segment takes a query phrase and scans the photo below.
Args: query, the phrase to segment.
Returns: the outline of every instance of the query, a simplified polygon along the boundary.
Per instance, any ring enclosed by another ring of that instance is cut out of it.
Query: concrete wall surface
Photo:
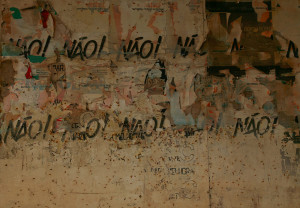
[[[300,0],[1,0],[0,95],[0,208],[17,207],[25,208],[46,207],[81,208],[85,207],[112,208],[167,208],[171,207],[196,208],[285,208],[300,207],[300,61],[299,57],[300,37]]]

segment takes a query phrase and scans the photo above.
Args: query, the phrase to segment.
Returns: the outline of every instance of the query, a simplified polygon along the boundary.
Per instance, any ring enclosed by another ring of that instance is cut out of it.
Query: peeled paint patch
[[[16,72],[15,71],[13,67],[13,64],[11,60],[6,60],[2,62],[1,61],[0,68],[0,81],[1,85],[0,92],[0,101],[2,101],[4,97],[5,97],[10,94],[9,90],[9,87],[12,85],[14,85],[15,77]]]
[[[22,52],[20,48],[15,46],[9,45],[3,45],[2,48],[2,56],[19,56],[21,53]]]

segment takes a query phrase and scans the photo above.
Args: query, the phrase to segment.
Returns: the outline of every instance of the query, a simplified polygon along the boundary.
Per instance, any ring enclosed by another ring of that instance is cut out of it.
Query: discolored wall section
[[[223,0],[77,0],[1,0],[1,7],[0,124],[0,207],[192,207],[234,208],[245,207],[265,208],[272,207],[298,207],[300,203],[299,172],[300,150],[300,76],[299,72],[300,18],[300,0]]]

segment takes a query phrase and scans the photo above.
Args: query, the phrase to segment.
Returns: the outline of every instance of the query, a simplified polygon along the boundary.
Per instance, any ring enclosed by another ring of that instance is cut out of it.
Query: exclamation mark
[[[45,46],[43,50],[42,57],[45,57],[45,54],[49,45],[51,38],[51,36],[47,36],[49,37],[47,38]]]
[[[156,58],[160,45],[162,40],[162,36],[159,36],[158,39],[154,54],[154,58]]]
[[[49,127],[50,121],[52,117],[53,116],[49,115],[48,116],[46,124],[44,131],[43,139],[45,139],[46,133]]]
[[[271,133],[273,134],[275,129],[275,125],[276,125],[278,121],[278,117],[276,117],[273,122],[272,129]]]

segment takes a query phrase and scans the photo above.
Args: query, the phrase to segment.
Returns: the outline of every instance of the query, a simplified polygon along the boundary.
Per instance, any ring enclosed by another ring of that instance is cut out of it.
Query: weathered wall
[[[194,207],[220,207],[224,208],[255,207],[298,207],[300,203],[299,169],[300,153],[299,129],[300,125],[300,65],[298,49],[300,45],[300,0],[223,0],[85,0],[1,0],[1,57],[0,78],[1,84],[0,99],[1,103],[0,160],[0,207]]]

